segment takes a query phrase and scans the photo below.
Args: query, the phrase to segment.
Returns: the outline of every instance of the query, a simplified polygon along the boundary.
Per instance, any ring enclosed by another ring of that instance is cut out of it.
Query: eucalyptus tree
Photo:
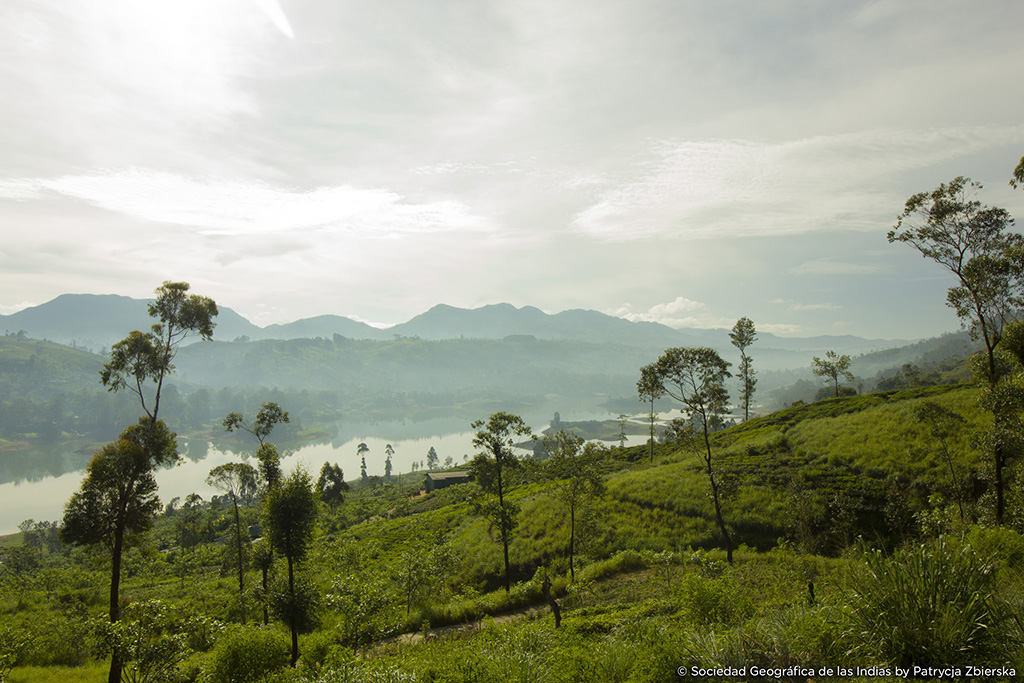
[[[106,544],[111,552],[110,622],[120,621],[119,591],[122,557],[127,534],[136,534],[148,527],[143,517],[154,515],[159,508],[153,471],[156,466],[174,463],[178,458],[176,437],[159,418],[164,381],[174,370],[173,362],[180,344],[190,335],[198,334],[202,340],[211,340],[218,310],[213,299],[188,293],[189,283],[167,281],[156,289],[156,299],[146,307],[150,316],[158,321],[151,325],[149,332],[134,331],[110,348],[110,359],[100,370],[101,383],[111,392],[125,390],[135,395],[144,414],[137,424],[126,429],[116,442],[101,449],[94,455],[80,489],[66,505],[63,540],[80,545]],[[119,683],[122,671],[122,662],[116,648],[112,655],[108,683]]]
[[[637,383],[637,389],[640,400],[649,402],[649,410],[648,417],[650,425],[650,458],[653,465],[654,459],[656,414],[654,408],[655,401],[665,394],[657,370],[656,364],[651,364],[641,368],[640,378]]]
[[[849,381],[853,381],[854,375],[850,372],[851,360],[850,356],[845,354],[840,355],[829,349],[823,359],[816,356],[812,358],[812,373],[816,376],[823,377],[834,385],[834,397],[838,398],[840,394],[840,379],[845,378]]]
[[[602,446],[591,443],[584,444],[584,438],[561,430],[543,438],[544,448],[550,456],[544,466],[559,480],[555,486],[555,494],[568,512],[569,520],[569,532],[568,555],[571,581],[575,581],[575,563],[577,540],[577,516],[603,495],[605,489],[599,463],[608,455]]]
[[[483,450],[470,461],[469,469],[473,478],[489,498],[480,507],[493,527],[497,527],[503,548],[504,568],[504,584],[506,592],[510,592],[510,573],[509,550],[510,537],[517,524],[518,506],[507,497],[510,488],[511,472],[521,465],[514,452],[516,437],[528,437],[532,432],[520,416],[504,412],[498,412],[491,415],[486,423],[481,420],[474,421],[470,426],[477,431],[472,445]]]
[[[958,474],[951,450],[951,441],[966,427],[966,421],[962,415],[941,405],[933,400],[926,400],[916,404],[912,410],[912,414],[917,421],[925,425],[939,444],[940,450],[950,472],[950,486],[959,511],[959,516],[962,528],[966,524],[964,482]]]
[[[290,423],[290,418],[288,412],[283,410],[277,402],[265,402],[257,412],[256,416],[251,422],[247,421],[241,413],[231,412],[224,419],[222,423],[227,432],[238,430],[247,432],[257,439],[259,445],[257,452],[260,474],[268,488],[272,488],[278,484],[281,476],[280,467],[280,458],[277,448],[266,441],[277,425]]]
[[[333,513],[336,507],[344,501],[344,495],[350,488],[344,478],[343,470],[336,463],[332,465],[324,461],[316,486],[315,491],[321,500],[328,505]]]
[[[285,557],[288,569],[288,590],[286,603],[282,611],[291,632],[291,666],[295,666],[299,656],[298,635],[300,629],[311,621],[307,602],[299,599],[296,589],[295,565],[306,557],[312,544],[316,528],[318,506],[310,475],[299,467],[278,485],[269,490],[266,502],[264,524],[269,545],[276,553]]]
[[[739,349],[741,360],[739,367],[739,376],[741,387],[740,397],[743,402],[745,421],[749,419],[749,410],[751,399],[754,393],[756,382],[756,373],[751,366],[751,359],[746,353],[746,349],[758,339],[753,321],[746,317],[741,317],[729,333],[732,345]]]
[[[357,445],[357,455],[361,457],[360,477],[361,483],[366,483],[367,479],[368,479],[366,463],[366,454],[370,450],[366,443],[362,442]]]
[[[255,469],[246,463],[228,463],[214,467],[210,472],[206,480],[208,485],[230,496],[233,505],[239,589],[239,601],[242,623],[246,624],[246,617],[244,593],[244,548],[238,502],[240,498],[244,499],[249,498],[255,493],[257,486],[257,474]]]
[[[1024,304],[1024,237],[1012,230],[1014,222],[1006,210],[984,205],[975,198],[982,185],[962,176],[940,186],[931,192],[918,193],[909,198],[895,226],[888,233],[888,241],[908,243],[925,257],[935,262],[956,277],[956,283],[947,290],[947,304],[953,308],[974,339],[980,339],[984,345],[983,361],[977,369],[990,392],[996,389],[1002,375],[996,352],[1007,325],[1016,319]],[[993,409],[994,422],[991,441],[996,524],[1002,524],[1005,507],[1005,471],[1012,446],[1005,437],[1012,431],[1003,424],[1011,415]]]
[[[725,524],[721,510],[721,484],[716,478],[711,443],[711,433],[722,426],[729,396],[724,381],[731,376],[728,370],[730,366],[715,350],[706,347],[694,348],[676,348],[666,349],[655,365],[665,393],[680,403],[689,417],[689,422],[686,426],[687,441],[701,456],[709,479],[717,524],[725,542],[728,562],[732,563],[733,546],[731,536]]]

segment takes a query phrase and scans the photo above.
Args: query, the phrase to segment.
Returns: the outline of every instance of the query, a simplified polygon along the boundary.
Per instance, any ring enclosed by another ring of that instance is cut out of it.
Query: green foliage
[[[219,683],[255,683],[268,674],[288,666],[289,662],[289,643],[287,635],[276,628],[236,627],[225,633],[214,648],[209,670],[210,679]]]
[[[268,599],[271,614],[284,624],[293,625],[298,633],[309,633],[318,626],[322,599],[319,587],[300,574],[293,579],[293,585],[290,586],[287,577],[283,576],[271,584]]]
[[[332,465],[326,462],[322,466],[316,486],[316,492],[320,499],[324,502],[333,510],[344,501],[344,494],[349,490],[349,486],[345,480],[343,471],[336,463]]]
[[[93,545],[102,544],[113,550],[121,534],[139,534],[151,526],[153,517],[160,509],[153,469],[154,464],[173,461],[177,456],[175,434],[171,433],[161,420],[151,425],[148,418],[142,418],[137,426],[127,428],[117,442],[104,446],[90,461],[81,487],[67,503],[61,533],[63,542],[80,545]]]
[[[864,569],[856,578],[849,601],[850,625],[847,635],[855,650],[863,656],[898,665],[940,666],[949,662],[978,663],[994,661],[1007,647],[1006,615],[996,600],[993,566],[968,546],[944,536],[932,542],[908,547],[889,559],[877,551],[864,553]]]
[[[181,629],[182,624],[176,620],[169,605],[160,600],[132,602],[125,608],[122,620],[113,623],[103,620],[97,621],[97,627],[103,634],[104,645],[107,650],[115,653],[122,666],[121,680],[127,683],[155,683],[173,679],[177,666],[188,656],[187,635]]]
[[[470,426],[478,430],[473,440],[473,445],[485,451],[475,456],[470,465],[471,475],[485,493],[485,497],[478,502],[478,509],[498,531],[504,554],[504,580],[506,592],[510,590],[510,568],[509,553],[510,535],[516,526],[519,507],[510,500],[506,500],[512,481],[512,472],[520,464],[514,453],[516,438],[528,436],[531,430],[519,416],[503,412],[491,414],[487,422],[476,421]]]
[[[744,408],[744,420],[749,419],[749,407],[757,383],[756,374],[751,365],[752,358],[747,355],[746,349],[757,340],[756,330],[753,321],[746,317],[741,317],[734,326],[729,334],[732,345],[740,351],[741,361],[739,366],[740,390],[740,395]]]
[[[849,355],[840,355],[831,350],[827,352],[824,360],[816,356],[812,360],[812,373],[816,376],[825,378],[834,385],[834,397],[838,398],[840,394],[840,379],[844,378],[853,382],[854,376],[850,371],[851,359]]]
[[[264,518],[264,528],[271,547],[278,553],[293,561],[302,560],[307,554],[312,543],[317,521],[317,503],[310,475],[299,466],[294,472],[277,487],[270,490],[267,495]]]

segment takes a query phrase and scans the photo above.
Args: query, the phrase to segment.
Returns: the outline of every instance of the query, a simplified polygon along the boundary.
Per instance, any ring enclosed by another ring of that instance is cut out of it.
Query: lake
[[[328,441],[307,444],[293,451],[282,452],[282,470],[287,473],[297,465],[304,466],[316,478],[324,461],[341,466],[349,482],[360,477],[360,458],[357,453],[358,443],[365,443],[370,449],[366,456],[367,475],[384,475],[386,445],[390,443],[395,451],[392,458],[393,474],[411,472],[413,462],[425,462],[431,446],[437,451],[441,464],[450,456],[455,465],[461,465],[476,452],[472,444],[475,432],[470,430],[471,419],[447,417],[433,420],[385,420],[373,422],[344,421],[328,427],[336,435]],[[75,452],[83,443],[71,443],[19,453],[0,453],[0,535],[16,532],[18,524],[27,519],[54,521],[62,519],[64,504],[80,486],[90,455]],[[180,464],[157,472],[160,499],[165,504],[174,497],[184,498],[192,492],[207,498],[218,492],[204,483],[209,472],[214,466],[248,459],[255,466],[252,456],[255,450],[233,451],[206,441],[182,439],[178,443],[183,458]],[[614,419],[618,415],[593,405],[576,407],[547,405],[519,412],[536,434],[546,428],[557,409],[563,421]],[[646,444],[646,435],[627,437],[628,445]]]

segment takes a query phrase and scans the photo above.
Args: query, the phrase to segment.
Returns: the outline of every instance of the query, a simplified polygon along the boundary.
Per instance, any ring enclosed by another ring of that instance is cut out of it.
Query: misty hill
[[[378,341],[338,338],[328,339],[264,340],[246,343],[222,342],[194,344],[181,349],[176,359],[178,381],[214,389],[272,387],[293,391],[326,390],[351,395],[385,391],[443,393],[470,388],[533,394],[589,395],[615,393],[621,395],[634,395],[637,369],[654,359],[645,350],[630,346],[518,337],[502,340],[470,339],[429,340],[404,338]]]
[[[251,337],[261,339],[276,339],[285,340],[305,338],[333,338],[335,334],[354,339],[390,339],[394,336],[389,331],[385,331],[346,317],[335,315],[323,315],[310,318],[302,319],[287,324],[273,324],[257,330]]]
[[[500,339],[513,335],[526,335],[549,340],[573,340],[597,343],[614,343],[641,346],[664,347],[680,344],[686,336],[664,325],[646,322],[633,322],[594,311],[575,309],[555,314],[548,314],[532,306],[517,308],[506,302],[473,309],[463,309],[440,304],[402,324],[390,328],[388,332],[398,335],[431,339],[473,338],[480,339]]]
[[[4,316],[0,316],[0,330],[13,334],[23,330],[29,337],[54,341],[66,345],[82,346],[94,350],[109,346],[122,339],[132,330],[149,330],[154,321],[148,314],[147,307],[152,299],[143,300],[117,295],[64,294],[46,303]],[[218,306],[216,336],[227,338],[259,334],[259,328],[229,308]]]
[[[218,341],[282,339],[333,339],[336,335],[357,340],[389,340],[400,336],[427,340],[462,339],[500,340],[509,337],[532,337],[539,340],[558,340],[633,346],[647,350],[652,355],[672,346],[712,346],[730,360],[735,354],[726,329],[675,329],[653,322],[635,322],[589,310],[573,309],[550,315],[532,306],[519,308],[503,302],[469,310],[441,304],[405,322],[384,331],[338,315],[325,315],[260,328],[222,304],[214,336]],[[123,338],[131,329],[147,330],[152,323],[146,312],[147,301],[114,295],[67,294],[41,305],[0,318],[0,330],[12,333],[24,330],[29,337],[47,339],[97,351]],[[761,370],[808,366],[811,356],[828,350],[857,355],[901,345],[900,340],[871,340],[849,335],[802,338],[782,338],[763,331],[751,352]]]

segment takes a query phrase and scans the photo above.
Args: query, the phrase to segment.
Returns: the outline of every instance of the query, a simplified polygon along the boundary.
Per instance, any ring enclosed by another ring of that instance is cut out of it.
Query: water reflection
[[[392,471],[394,475],[424,468],[430,448],[435,448],[442,466],[450,456],[453,465],[461,465],[473,455],[471,420],[458,416],[445,415],[428,421],[406,419],[370,421],[343,421],[325,427],[331,437],[293,449],[282,448],[282,467],[287,473],[299,463],[316,477],[323,462],[338,463],[349,482],[360,477],[360,458],[356,449],[361,442],[367,444],[366,467],[368,476],[384,476],[387,444],[393,447]],[[0,452],[0,534],[16,532],[18,523],[26,519],[55,520],[61,519],[64,504],[78,488],[95,444],[77,442],[58,446],[21,451]],[[256,445],[246,448],[236,440],[217,442],[179,438],[179,448],[182,458],[180,464],[157,471],[160,498],[165,503],[173,498],[198,492],[205,500],[217,492],[204,483],[209,472],[214,466],[253,458]],[[548,426],[555,410],[560,411],[562,421],[606,419],[611,415],[607,410],[590,405],[575,408],[547,406],[520,413],[537,434]],[[646,442],[645,436],[632,436],[626,441],[632,445]]]

